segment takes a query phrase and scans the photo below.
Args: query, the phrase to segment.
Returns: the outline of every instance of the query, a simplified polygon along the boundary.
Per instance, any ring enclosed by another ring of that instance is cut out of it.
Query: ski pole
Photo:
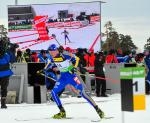
[[[52,80],[56,82],[56,80],[42,73],[38,71],[37,70],[37,74],[39,74],[43,76]]]
[[[61,46],[61,45],[57,39],[56,40],[56,35],[54,34],[52,34],[52,36],[60,46]]]
[[[54,81],[55,82],[56,82],[58,81],[44,74],[39,71],[37,71],[37,74],[39,74]],[[77,89],[76,91],[73,87],[70,86],[66,86],[73,91],[75,93],[77,93]]]
[[[87,90],[88,91],[91,93],[91,91],[90,90],[84,82],[82,78],[79,76],[82,75],[78,69],[76,73],[77,75],[77,76],[81,81],[81,82],[83,85]],[[85,73],[84,76],[86,76]]]

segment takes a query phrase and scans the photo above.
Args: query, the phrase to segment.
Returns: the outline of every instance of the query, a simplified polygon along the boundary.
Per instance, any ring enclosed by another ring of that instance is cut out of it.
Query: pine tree
[[[121,49],[126,52],[126,51],[130,51],[134,49],[134,50],[137,49],[137,48],[133,42],[131,36],[129,35],[118,34],[117,30],[116,32],[115,30],[112,26],[112,25],[111,21],[109,21],[105,24],[104,28],[105,26],[106,29],[104,33],[101,34],[106,37],[106,39],[102,47],[103,50],[106,51],[110,51],[108,50],[113,49],[117,50],[118,48]]]
[[[109,21],[104,25],[105,29],[105,32],[101,34],[105,37],[106,37],[106,40],[102,47],[103,50],[107,50],[107,51],[111,49],[116,49],[118,46],[118,34],[115,30],[112,25],[112,23],[113,22]]]
[[[7,36],[7,29],[3,26],[5,25],[0,25],[0,44],[2,47],[1,51],[4,52],[6,52],[8,48],[8,44],[10,43],[9,38]]]
[[[120,45],[120,49],[121,47],[122,51],[127,52],[137,49],[137,48],[133,42],[131,36],[130,35],[126,35],[121,34],[119,35]]]
[[[8,37],[7,36],[7,30],[8,29],[4,28],[4,25],[0,25],[0,39]]]
[[[146,44],[144,45],[144,49],[146,49],[150,50],[150,36],[147,40]]]

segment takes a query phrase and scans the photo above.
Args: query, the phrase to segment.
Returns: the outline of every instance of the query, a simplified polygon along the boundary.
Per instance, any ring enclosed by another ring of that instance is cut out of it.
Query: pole
[[[42,73],[38,72],[36,73],[45,77],[54,81],[54,82],[58,81]]]
[[[56,41],[59,45],[60,47],[61,45],[57,39],[56,40],[56,35],[54,34],[52,34],[52,36]]]
[[[77,70],[76,75],[77,73],[77,76],[86,90],[91,94],[91,89],[87,87],[87,86],[84,82],[82,78],[79,76],[84,74],[79,73],[81,72]],[[86,78],[86,75],[85,76]]]
[[[122,123],[125,123],[125,113],[126,112],[122,111]]]
[[[101,17],[102,16],[101,12],[102,14],[101,10],[102,12],[101,5],[101,1],[100,4],[100,51],[102,48],[102,32],[101,25],[102,27],[101,21]]]
[[[18,0],[15,0],[15,5],[18,5]]]

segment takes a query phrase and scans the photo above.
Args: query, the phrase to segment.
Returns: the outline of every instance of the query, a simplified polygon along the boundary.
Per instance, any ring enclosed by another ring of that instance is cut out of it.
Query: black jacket
[[[103,69],[105,61],[105,57],[103,55],[101,59],[99,55],[97,55],[95,60],[94,65],[95,75],[99,75],[104,76],[104,72]]]

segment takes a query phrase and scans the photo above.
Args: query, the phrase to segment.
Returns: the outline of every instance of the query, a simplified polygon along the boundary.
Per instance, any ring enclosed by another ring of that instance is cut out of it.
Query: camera
[[[0,57],[1,57],[6,53],[7,49],[6,50],[7,45],[7,41],[6,43],[1,37],[0,42]]]
[[[16,52],[16,48],[20,47],[19,46],[18,44],[14,43],[8,43],[7,51],[14,52],[12,53]]]
[[[14,43],[10,43],[9,38],[5,37],[1,38],[0,39],[0,57],[3,57],[4,54],[8,52],[11,52],[15,54],[16,48],[20,47],[19,46],[19,45]]]

